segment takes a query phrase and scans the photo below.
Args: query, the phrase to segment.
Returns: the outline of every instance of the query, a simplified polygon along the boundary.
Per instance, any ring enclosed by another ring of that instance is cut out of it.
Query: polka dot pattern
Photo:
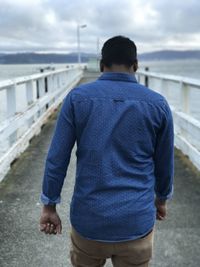
[[[66,99],[71,99],[64,103],[62,112],[65,119],[60,127],[69,127],[64,131],[58,130],[55,144],[55,148],[61,145],[65,148],[66,156],[71,149],[70,142],[74,143],[73,135],[77,143],[77,166],[74,192],[71,204],[70,216],[71,222],[75,229],[84,236],[93,239],[111,242],[121,241],[139,238],[153,227],[155,220],[154,193],[155,186],[159,195],[167,198],[171,192],[172,172],[173,165],[161,166],[165,161],[172,162],[173,134],[171,113],[168,104],[164,97],[148,88],[138,84],[134,76],[124,73],[104,73],[97,81],[79,86],[71,91]],[[58,173],[63,162],[58,160],[58,169],[48,167],[49,173],[53,176],[50,170]],[[160,174],[166,171],[166,181],[163,185]],[[59,152],[50,157],[52,161],[59,156]],[[166,150],[167,157],[163,156]],[[158,176],[155,177],[155,170]],[[157,164],[154,163],[157,158]]]

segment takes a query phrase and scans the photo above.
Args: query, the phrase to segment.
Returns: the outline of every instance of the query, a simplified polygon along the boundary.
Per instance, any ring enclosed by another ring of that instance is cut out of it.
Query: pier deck
[[[39,198],[46,154],[53,132],[57,113],[54,113],[43,128],[41,134],[34,138],[27,149],[13,165],[6,177],[0,185],[0,267],[70,267],[69,252],[70,247],[69,234],[70,223],[69,220],[69,207],[74,184],[75,170],[75,149],[74,147],[62,195],[62,203],[58,207],[58,211],[61,216],[63,224],[63,233],[59,236],[46,236],[38,230],[38,224],[42,205],[39,202]],[[175,150],[175,186],[174,198],[168,205],[168,218],[163,222],[157,222],[155,234],[154,256],[150,267],[199,267],[200,257],[200,174],[190,164],[186,157],[183,156],[180,151]],[[109,260],[105,267],[112,266]],[[87,81],[83,78],[82,82]]]

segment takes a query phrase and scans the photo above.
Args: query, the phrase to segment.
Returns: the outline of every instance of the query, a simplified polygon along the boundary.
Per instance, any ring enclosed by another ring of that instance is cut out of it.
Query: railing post
[[[40,78],[38,81],[39,93],[39,98],[41,98],[45,93],[45,85],[44,78]]]
[[[63,72],[62,75],[62,88],[65,84],[65,76]]]
[[[181,100],[182,112],[186,113],[187,114],[191,113],[190,112],[189,101],[189,86],[186,84],[182,82],[181,85]]]
[[[37,98],[40,98],[45,95],[45,83],[44,78],[39,78],[37,82]],[[45,112],[45,108],[44,108],[40,110],[38,112],[38,117]]]
[[[26,92],[27,106],[31,105],[33,102],[33,80],[31,80],[27,82],[26,85]],[[27,126],[29,127],[34,123],[32,122],[36,119],[35,116],[32,116],[27,122]]]
[[[57,90],[60,86],[59,74],[56,74],[56,88]]]
[[[47,81],[48,89],[48,93],[51,93],[52,91],[52,76],[50,75],[48,76],[47,77]]]
[[[65,81],[68,82],[69,80],[69,74],[70,70],[66,72],[65,75]]]
[[[145,86],[148,87],[149,87],[149,79],[148,75],[145,75]],[[149,71],[149,67],[145,67],[145,71],[148,72]]]
[[[54,75],[53,73],[52,78],[53,92],[56,90],[57,86],[57,79],[55,78],[57,78],[55,73]],[[55,102],[55,98],[53,98],[52,101]]]
[[[157,82],[157,86],[154,85],[153,87],[155,91],[161,94],[163,94],[162,90],[163,92],[164,82],[162,78],[161,78],[156,81],[158,81],[160,82]]]
[[[45,91],[45,93],[48,93],[49,89],[48,84],[48,80],[46,76],[44,79]]]
[[[164,79],[161,79],[161,88],[160,92],[169,102],[169,81]]]
[[[7,96],[7,117],[9,118],[13,116],[15,116],[16,112],[16,84],[14,84],[8,88],[6,92]],[[4,148],[8,148],[9,147],[16,141],[17,135],[17,131],[16,131],[11,134],[11,135],[7,137]]]
[[[58,85],[59,90],[62,86],[62,78],[60,73],[58,76],[59,85],[58,83]]]
[[[136,75],[138,83],[140,83],[140,73],[139,75],[136,71]]]
[[[10,86],[6,91],[7,97],[7,116],[8,118],[15,115],[16,111],[16,85],[14,85]]]
[[[32,81],[28,81],[26,84],[26,93],[27,105],[29,105],[33,103],[33,81],[31,80]]]
[[[53,91],[53,80],[52,76],[53,78],[52,74],[48,76],[47,79],[48,89],[48,93],[52,93]],[[50,106],[53,102],[52,99],[49,103]]]

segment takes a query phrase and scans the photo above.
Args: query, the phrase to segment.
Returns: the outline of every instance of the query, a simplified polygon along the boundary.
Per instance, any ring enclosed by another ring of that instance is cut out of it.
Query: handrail
[[[180,149],[183,153],[187,155],[195,166],[200,170],[200,105],[199,107],[200,99],[200,80],[195,79],[186,77],[171,75],[139,70],[136,74],[139,82],[156,91],[164,96],[167,100],[171,108],[173,116],[174,122],[175,142],[175,146]]]
[[[13,160],[15,160],[28,146],[31,139],[40,132],[42,127],[46,122],[48,118],[62,101],[66,94],[79,82],[83,75],[83,70],[78,67],[62,69],[36,74],[19,77],[3,81],[0,81],[0,91],[5,91],[5,102],[7,103],[5,111],[5,116],[1,122],[0,120],[0,182],[8,171]],[[17,99],[21,101],[21,94],[23,95],[24,99],[23,105],[17,105]],[[16,97],[19,90],[20,99]]]
[[[17,85],[25,83],[29,81],[31,81],[38,80],[38,79],[47,77],[52,75],[53,74],[57,74],[72,70],[73,70],[73,68],[67,69],[65,68],[57,70],[51,71],[50,71],[42,73],[35,74],[23,76],[18,77],[5,80],[1,81],[0,82],[0,91],[5,89],[5,88],[9,87],[13,85]],[[75,67],[74,69],[76,69]]]
[[[147,71],[138,70],[137,73],[139,75],[143,75],[148,77],[157,78],[164,80],[166,80],[181,83],[187,84],[195,87],[200,88],[200,80],[198,79],[191,78],[182,76],[167,74],[153,72]]]

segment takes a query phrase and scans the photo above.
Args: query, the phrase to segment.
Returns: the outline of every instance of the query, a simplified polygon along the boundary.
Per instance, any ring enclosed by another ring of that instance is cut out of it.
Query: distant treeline
[[[65,64],[66,63],[76,63],[78,57],[76,53],[65,54],[49,53],[41,54],[43,53],[17,53],[15,54],[11,53],[13,54],[0,54],[0,64],[42,64],[61,63]],[[81,59],[83,63],[88,62],[89,57],[90,58],[95,56],[91,54],[81,54]]]
[[[69,63],[76,63],[77,61],[77,53],[60,54],[54,53],[14,53],[10,54],[0,53],[0,64],[39,64],[64,63],[62,64]],[[159,51],[140,54],[141,55],[138,56],[139,60],[146,61],[167,60],[190,59],[196,59],[200,60],[200,50],[194,50],[196,51],[191,50],[185,51],[161,50],[163,51]],[[96,54],[83,53],[82,52],[81,57],[83,63],[88,62],[91,58],[96,59]]]

